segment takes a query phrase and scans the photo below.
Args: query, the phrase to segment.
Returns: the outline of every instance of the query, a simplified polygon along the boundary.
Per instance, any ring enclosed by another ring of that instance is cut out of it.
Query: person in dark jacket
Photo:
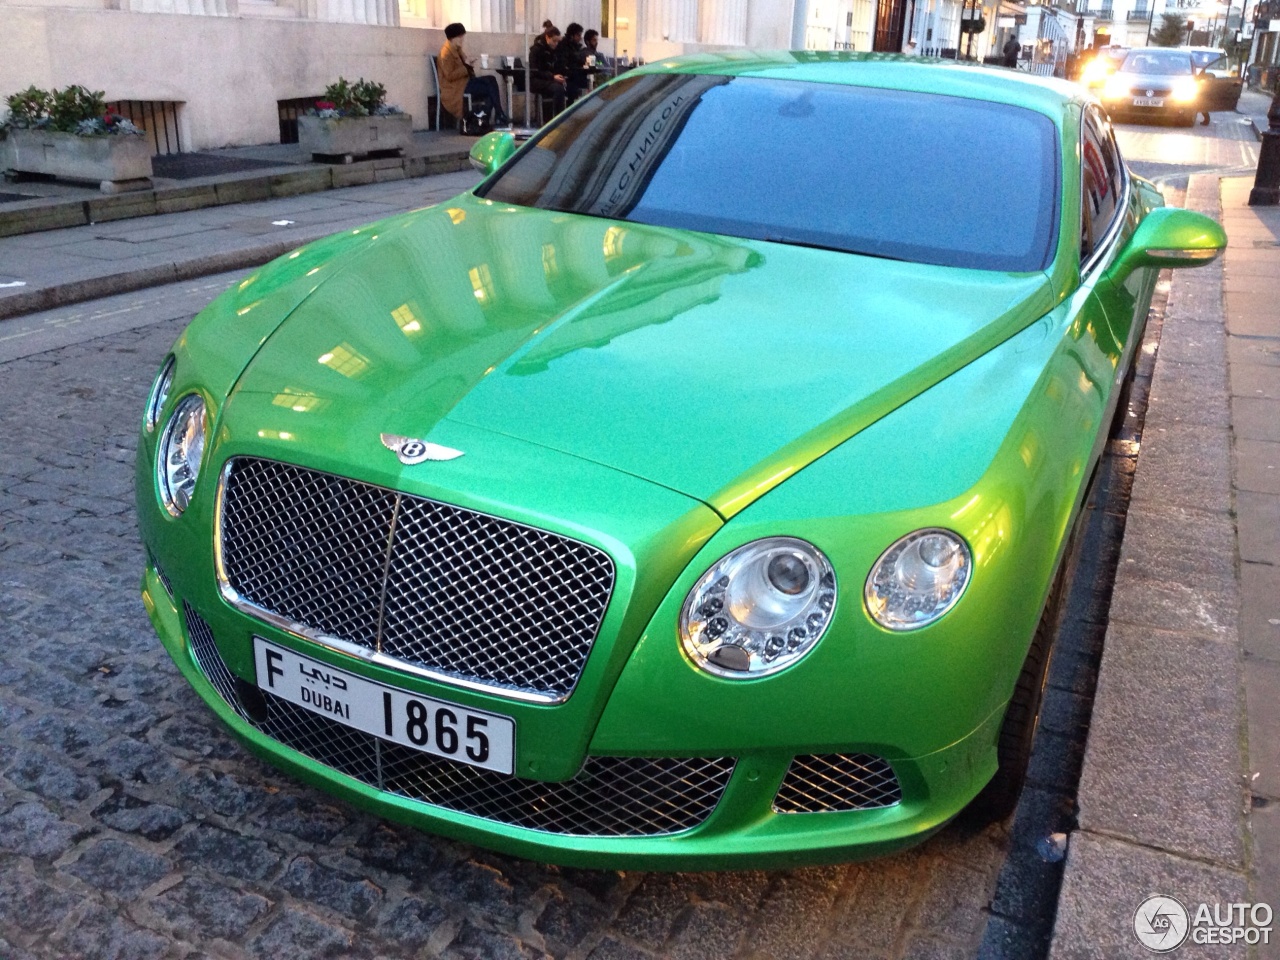
[[[561,40],[561,31],[552,24],[534,42],[529,51],[529,60],[530,82],[532,90],[535,94],[552,97],[554,102],[554,112],[558,114],[566,106],[567,92],[567,78],[560,70],[556,50]]]
[[[1002,49],[1004,60],[1004,66],[1012,68],[1016,68],[1021,48],[1016,36],[1010,36]]]
[[[570,23],[564,32],[564,36],[556,50],[560,71],[566,78],[567,98],[571,104],[589,89],[588,78],[584,65],[585,49],[583,42],[583,26],[577,23]]]

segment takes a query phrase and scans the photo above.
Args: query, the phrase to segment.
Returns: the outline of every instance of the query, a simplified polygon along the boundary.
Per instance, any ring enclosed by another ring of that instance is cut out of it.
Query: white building
[[[57,88],[74,83],[105,92],[109,102],[125,104],[124,112],[142,116],[160,152],[190,151],[232,145],[278,142],[292,117],[340,76],[372,79],[387,85],[389,101],[414,115],[415,127],[426,128],[435,91],[429,58],[441,49],[444,25],[459,20],[467,26],[469,51],[521,55],[545,18],[562,27],[573,21],[601,31],[604,51],[648,60],[702,50],[793,48],[904,51],[913,39],[916,53],[953,51],[961,46],[960,9],[964,0],[0,0],[0,97],[28,87]],[[997,7],[1012,0],[967,0],[968,9],[982,9],[990,27],[974,39],[973,54],[981,58],[994,36]]]

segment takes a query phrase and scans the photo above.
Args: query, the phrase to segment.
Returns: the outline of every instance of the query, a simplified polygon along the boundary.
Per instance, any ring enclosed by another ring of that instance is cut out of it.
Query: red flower
[[[333,109],[335,108],[333,103],[328,101],[317,101],[315,105],[317,109],[324,110]]]
[[[105,126],[111,126],[117,121],[118,117],[108,112],[109,113],[104,114],[103,121]]]

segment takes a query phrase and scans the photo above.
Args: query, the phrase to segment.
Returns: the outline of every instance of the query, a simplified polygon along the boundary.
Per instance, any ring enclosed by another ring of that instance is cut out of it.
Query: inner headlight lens
[[[152,431],[159,425],[159,418],[172,386],[175,363],[174,357],[170,356],[160,370],[150,390],[145,415],[145,427],[148,432]]]
[[[864,591],[866,605],[873,618],[884,627],[898,631],[917,629],[935,621],[953,607],[965,590],[971,574],[972,558],[967,545],[958,535],[944,529],[930,528],[916,531],[898,540],[883,553],[871,570]]]
[[[836,581],[831,564],[823,554],[807,542],[793,538],[778,537],[756,541],[736,549],[717,562],[697,582],[686,599],[681,614],[680,632],[685,651],[699,667],[720,677],[751,678],[778,672],[800,659],[818,642],[830,623],[836,600]]]
[[[200,396],[192,393],[181,400],[166,427],[158,449],[157,475],[161,500],[168,511],[175,516],[180,516],[190,502],[202,462],[207,424],[206,407]]]

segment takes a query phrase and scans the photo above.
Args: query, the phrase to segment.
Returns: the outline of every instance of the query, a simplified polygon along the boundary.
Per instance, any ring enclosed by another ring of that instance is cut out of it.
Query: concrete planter
[[[130,135],[108,135],[84,137],[69,133],[36,130],[10,129],[6,139],[5,159],[10,169],[20,173],[44,174],[66,179],[99,181],[103,192],[112,193],[123,190],[150,188],[152,173],[152,149],[146,136]]]
[[[298,117],[299,142],[304,152],[319,158],[364,156],[369,154],[406,150],[412,142],[412,118],[408,113],[382,116],[333,118],[323,118],[305,115]]]

